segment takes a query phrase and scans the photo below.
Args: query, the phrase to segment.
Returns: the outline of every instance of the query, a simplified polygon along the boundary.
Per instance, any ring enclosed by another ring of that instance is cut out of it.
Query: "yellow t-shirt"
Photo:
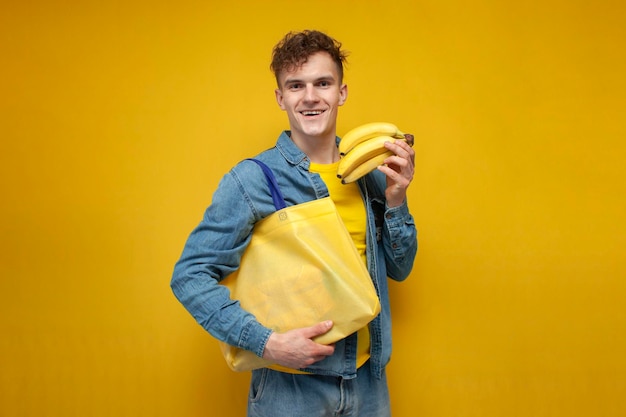
[[[335,205],[339,214],[343,221],[354,242],[358,252],[365,264],[366,260],[366,221],[367,223],[366,211],[360,191],[356,182],[343,185],[337,175],[338,162],[331,164],[321,164],[311,163],[309,171],[319,174],[329,190],[329,194]],[[370,343],[369,327],[367,326],[357,332],[357,367],[359,367],[369,359]]]

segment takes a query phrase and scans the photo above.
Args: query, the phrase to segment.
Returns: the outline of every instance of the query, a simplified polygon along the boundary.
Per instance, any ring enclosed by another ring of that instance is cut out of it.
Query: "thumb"
[[[311,339],[326,333],[333,327],[333,323],[330,319],[316,324],[312,326],[305,329],[307,337]]]

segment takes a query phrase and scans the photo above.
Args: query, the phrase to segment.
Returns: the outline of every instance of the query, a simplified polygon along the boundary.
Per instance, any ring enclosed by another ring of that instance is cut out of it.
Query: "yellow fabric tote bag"
[[[240,268],[221,282],[231,290],[231,297],[240,301],[242,308],[255,315],[259,322],[277,332],[284,332],[292,329],[310,326],[325,320],[332,320],[335,324],[329,332],[315,339],[318,343],[331,344],[353,333],[367,325],[380,311],[380,304],[370,276],[353,242],[330,197],[324,198],[293,206],[287,207],[270,168],[260,161],[251,159],[262,168],[267,178],[277,211],[255,224],[251,240],[241,260]],[[248,351],[220,342],[220,347],[229,367],[236,371],[245,371],[265,367],[271,367],[271,363]]]

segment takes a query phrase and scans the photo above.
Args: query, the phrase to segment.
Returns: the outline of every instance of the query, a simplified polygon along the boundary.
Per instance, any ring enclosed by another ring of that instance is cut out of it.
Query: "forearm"
[[[213,196],[213,202],[207,209],[202,220],[189,236],[186,242],[180,258],[174,268],[171,284],[172,290],[181,303],[204,329],[217,339],[234,346],[252,351],[261,356],[270,331],[258,323],[254,316],[243,309],[238,301],[232,300],[229,289],[219,282],[238,269],[241,257],[250,241],[251,231],[256,220],[246,198],[238,192],[239,188],[230,175],[226,175]]]
[[[406,201],[400,205],[395,207],[386,207],[384,218],[383,237],[384,252],[388,276],[395,280],[401,281],[405,279],[409,274],[412,268],[418,245],[417,238],[417,232],[412,215],[409,213]]]
[[[271,331],[257,322],[254,316],[241,308],[238,301],[231,300],[229,290],[212,278],[187,272],[182,267],[176,268],[171,283],[171,287],[176,297],[185,308],[204,329],[214,337],[231,345],[252,351],[259,356],[261,356],[267,340]]]

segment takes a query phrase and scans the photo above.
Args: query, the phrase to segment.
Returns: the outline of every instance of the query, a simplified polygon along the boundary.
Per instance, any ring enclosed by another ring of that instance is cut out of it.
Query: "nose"
[[[314,102],[318,100],[318,98],[314,85],[310,84],[307,84],[305,89],[305,93],[304,100],[310,102]]]

